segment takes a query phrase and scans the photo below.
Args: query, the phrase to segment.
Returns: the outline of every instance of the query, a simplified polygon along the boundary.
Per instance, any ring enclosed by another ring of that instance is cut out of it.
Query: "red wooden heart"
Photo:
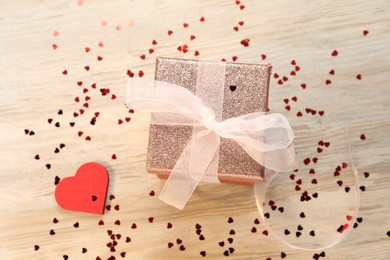
[[[63,209],[98,214],[103,214],[108,184],[108,174],[105,168],[100,164],[93,162],[83,164],[79,167],[75,175],[76,176],[63,178],[55,188],[55,198],[57,202]]]

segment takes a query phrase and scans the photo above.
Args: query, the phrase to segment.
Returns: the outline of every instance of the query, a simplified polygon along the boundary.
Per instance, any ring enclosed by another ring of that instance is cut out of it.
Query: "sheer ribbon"
[[[218,162],[220,138],[229,138],[238,143],[252,158],[265,167],[264,182],[255,184],[255,190],[257,205],[267,229],[281,242],[295,249],[306,250],[321,250],[335,246],[343,240],[353,228],[351,224],[340,237],[326,245],[315,245],[311,247],[301,247],[288,242],[274,232],[267,224],[263,209],[267,188],[278,172],[289,172],[297,169],[297,161],[293,144],[294,134],[286,118],[281,114],[253,113],[238,117],[222,120],[226,63],[199,62],[195,90],[195,94],[181,85],[183,79],[175,79],[176,84],[171,84],[166,82],[142,79],[130,79],[127,84],[127,94],[126,105],[144,111],[153,113],[151,123],[157,125],[166,125],[189,126],[193,127],[193,136],[186,146],[170,175],[160,195],[161,200],[179,209],[183,209],[196,187],[200,181],[218,182]],[[351,156],[350,143],[348,141],[348,152],[352,166],[355,182],[356,201],[351,223],[355,223],[360,203],[358,175]]]
[[[142,79],[130,79],[127,84],[127,94],[126,105],[144,111],[153,113],[152,123],[163,125],[183,125],[192,126],[194,130],[192,138],[186,146],[170,175],[160,195],[161,200],[179,209],[183,209],[199,182],[205,175],[215,181],[217,180],[218,168],[218,156],[221,137],[231,139],[238,143],[252,158],[265,167],[277,172],[286,172],[294,170],[297,165],[293,142],[294,134],[286,118],[281,114],[254,113],[222,121],[222,112],[225,70],[225,63],[211,63],[199,62],[198,69],[196,95],[183,87],[165,82]]]

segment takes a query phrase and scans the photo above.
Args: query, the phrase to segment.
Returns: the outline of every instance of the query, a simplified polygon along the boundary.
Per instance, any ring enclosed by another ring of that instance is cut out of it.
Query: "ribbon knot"
[[[220,123],[216,121],[212,118],[206,118],[200,121],[202,122],[202,123],[205,128],[212,130],[220,136],[224,135],[223,134],[223,125]]]

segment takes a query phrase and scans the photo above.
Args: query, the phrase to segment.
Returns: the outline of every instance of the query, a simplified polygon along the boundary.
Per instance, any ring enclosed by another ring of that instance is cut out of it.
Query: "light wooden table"
[[[262,235],[264,224],[254,225],[254,220],[260,216],[256,206],[252,187],[223,184],[219,185],[202,183],[184,210],[179,211],[162,203],[157,197],[164,182],[144,171],[148,133],[148,115],[140,112],[130,114],[124,106],[125,86],[129,69],[137,78],[141,69],[145,78],[153,78],[155,56],[231,61],[235,55],[238,62],[256,63],[269,62],[280,77],[271,79],[270,108],[286,114],[296,132],[296,145],[300,158],[316,156],[317,142],[325,136],[330,140],[340,138],[345,125],[349,124],[355,162],[365,190],[361,195],[361,208],[358,216],[364,219],[341,244],[325,251],[325,259],[390,259],[390,196],[388,168],[390,157],[390,105],[390,6],[388,0],[370,1],[253,1],[243,0],[238,4],[234,1],[0,1],[0,206],[0,259],[62,259],[65,254],[71,259],[106,259],[113,255],[122,260],[121,252],[126,252],[125,259],[199,259],[203,250],[209,259],[225,259],[224,252],[231,246],[234,250],[229,259],[280,259],[283,251],[288,259],[311,259],[322,251],[308,252],[290,249],[269,236]],[[115,194],[115,199],[106,202],[113,207],[102,216],[65,211],[56,204],[53,193],[55,177],[72,176],[80,165],[88,160],[102,163],[110,173],[108,195]],[[341,162],[336,157],[346,155],[345,150],[335,151],[336,159],[318,162],[319,170],[336,165]],[[107,229],[122,235],[114,253],[105,245],[111,241]],[[85,113],[75,118],[72,114],[82,108],[86,96],[90,97]],[[323,181],[313,188],[323,195],[329,187]],[[306,107],[325,112],[323,116],[306,114]],[[199,223],[206,240],[199,240],[195,227]],[[293,59],[299,67],[295,77],[290,75]],[[104,97],[100,93],[99,88],[110,88],[110,93]],[[100,113],[94,126],[89,123],[95,112]],[[176,49],[184,44],[188,44],[188,53]],[[309,183],[309,176],[303,173],[297,177]],[[284,75],[289,78],[282,86],[277,83]],[[285,109],[284,98],[289,98],[290,112]],[[53,152],[62,143],[66,145],[58,153]],[[250,39],[248,48],[239,42]],[[234,237],[234,243],[228,244],[227,237]],[[185,250],[176,243],[179,237]],[[235,229],[236,235],[228,235],[231,229]],[[35,135],[25,134],[25,130],[33,131]],[[234,219],[234,223],[227,223],[229,217]],[[132,223],[138,224],[136,229],[131,229]],[[131,237],[131,242],[126,243],[126,236]],[[305,90],[300,85],[304,83],[308,86]],[[115,210],[114,205],[120,205],[120,210]],[[303,117],[295,116],[301,110]],[[328,204],[322,207],[326,214]],[[168,221],[174,227],[167,229]],[[169,241],[175,245],[168,249]],[[331,56],[336,49],[338,56]],[[364,172],[371,174],[365,179]],[[255,226],[257,233],[250,232]],[[55,235],[48,234],[53,228]],[[153,190],[156,196],[148,195]]]

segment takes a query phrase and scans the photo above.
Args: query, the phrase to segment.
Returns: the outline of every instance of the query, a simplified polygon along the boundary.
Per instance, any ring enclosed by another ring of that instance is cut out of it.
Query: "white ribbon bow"
[[[191,139],[185,148],[171,173],[160,195],[161,200],[179,209],[183,209],[199,182],[205,174],[217,177],[218,169],[215,164],[215,159],[219,151],[220,137],[235,140],[252,158],[265,167],[277,172],[288,172],[296,169],[297,164],[293,142],[294,134],[286,118],[281,114],[253,113],[219,122],[215,121],[215,112],[203,104],[201,99],[185,88],[177,85],[165,82],[142,79],[129,79],[127,85],[127,94],[126,105],[133,108],[148,112],[159,113],[153,120],[153,124],[166,125],[185,125],[194,127],[195,131]]]

